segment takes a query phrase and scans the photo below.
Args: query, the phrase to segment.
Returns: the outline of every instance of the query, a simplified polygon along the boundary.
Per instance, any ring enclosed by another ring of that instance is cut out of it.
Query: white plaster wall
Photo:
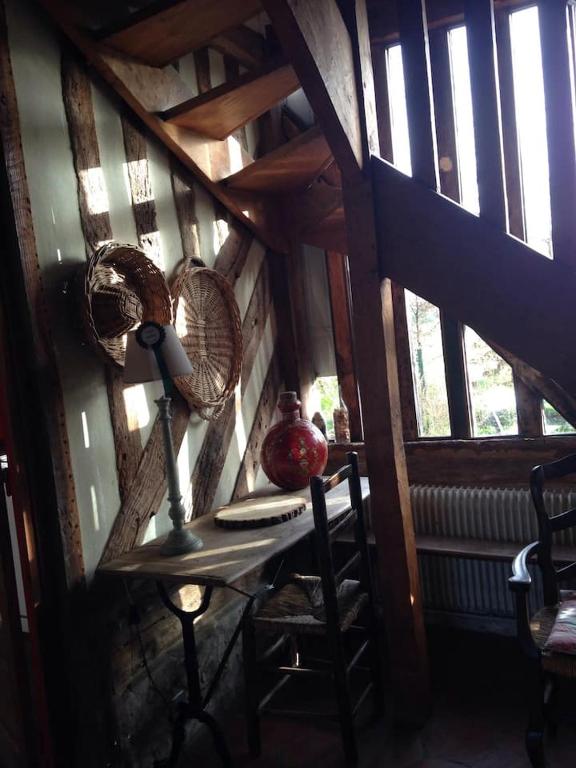
[[[17,94],[25,159],[39,259],[43,278],[53,309],[54,336],[64,393],[64,402],[80,516],[82,541],[87,575],[94,573],[120,505],[113,440],[103,362],[82,342],[79,319],[63,293],[64,285],[85,261],[85,248],[78,210],[76,180],[62,98],[59,39],[31,0],[7,0],[6,5],[11,55]],[[126,242],[137,242],[126,176],[123,137],[116,98],[103,85],[93,84],[93,100],[102,172],[109,202],[109,211],[114,238]],[[165,149],[152,139],[148,143],[148,165],[157,218],[161,249],[167,277],[171,277],[183,256],[171,185],[169,158]],[[238,433],[227,458],[216,502],[227,503],[239,468],[242,446],[249,434],[273,346],[271,328],[267,327],[240,409]],[[201,256],[210,267],[226,235],[226,227],[216,221],[213,198],[196,184],[196,208]],[[184,495],[208,425],[193,415],[178,459]],[[235,291],[242,318],[245,314],[264,255],[264,248],[254,241]],[[160,393],[158,383],[143,388],[148,415],[140,429],[143,445],[148,437],[157,411],[153,399]],[[169,526],[165,499],[148,532],[147,538],[166,532]],[[192,55],[181,61],[181,74],[196,89]],[[211,56],[215,85],[223,77],[222,56]]]
[[[82,538],[86,568],[89,573],[97,562],[119,504],[114,452],[110,450],[112,435],[103,367],[93,352],[80,342],[79,319],[71,313],[70,302],[62,294],[65,282],[85,260],[85,248],[79,219],[75,177],[62,99],[60,71],[60,51],[57,39],[29,0],[7,0],[6,6],[11,56],[17,92],[25,161],[39,261],[46,290],[52,307],[59,306],[61,310],[53,313],[54,335],[63,388],[66,417],[81,523]]]

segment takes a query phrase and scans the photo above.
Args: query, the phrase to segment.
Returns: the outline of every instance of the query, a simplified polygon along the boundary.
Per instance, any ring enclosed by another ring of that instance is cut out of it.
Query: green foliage
[[[544,399],[543,404],[545,434],[550,434],[573,433],[576,431],[574,427],[569,422],[565,420],[557,410]]]
[[[512,371],[509,365],[498,355],[470,328],[466,328],[465,335],[467,360],[474,421],[474,434],[478,437],[496,435],[517,434],[517,416]]]
[[[439,312],[436,306],[413,294],[406,292],[406,300],[412,361],[412,366],[417,409],[419,434],[426,437],[450,435],[450,428],[441,336]]]
[[[326,423],[327,435],[330,439],[334,439],[334,431],[333,412],[335,408],[339,406],[339,388],[337,376],[330,376],[328,377],[320,377],[316,379],[314,387],[319,398],[319,409]]]

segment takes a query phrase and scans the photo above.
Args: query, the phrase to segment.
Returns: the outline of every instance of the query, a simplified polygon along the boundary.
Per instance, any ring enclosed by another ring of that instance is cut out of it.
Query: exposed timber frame
[[[334,0],[308,1],[295,5],[284,0],[265,0],[264,4],[284,49],[290,52],[292,62],[342,172],[344,201],[346,213],[355,345],[364,427],[368,474],[370,481],[374,531],[379,554],[379,569],[387,615],[387,624],[396,718],[405,721],[422,721],[430,706],[426,646],[400,414],[391,283],[379,277],[369,152],[377,150],[377,130],[373,111],[365,108],[365,102],[375,105],[365,4],[364,0],[355,2],[346,27]],[[328,63],[336,58],[340,63],[337,80]]]

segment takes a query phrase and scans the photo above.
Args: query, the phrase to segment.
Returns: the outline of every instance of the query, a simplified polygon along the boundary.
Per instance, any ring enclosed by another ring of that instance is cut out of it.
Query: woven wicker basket
[[[217,418],[239,381],[242,362],[242,336],[240,316],[233,290],[227,279],[212,269],[188,265],[177,277],[172,287],[173,306],[176,330],[193,367],[193,374],[175,379],[176,386],[191,407],[195,408],[202,418],[209,420]]]
[[[170,293],[163,275],[141,249],[135,246],[111,242],[102,247],[92,255],[85,268],[81,288],[82,312],[85,330],[90,341],[97,350],[120,367],[124,365],[125,347],[125,334],[141,322],[152,320],[163,325],[171,323],[172,318]]]

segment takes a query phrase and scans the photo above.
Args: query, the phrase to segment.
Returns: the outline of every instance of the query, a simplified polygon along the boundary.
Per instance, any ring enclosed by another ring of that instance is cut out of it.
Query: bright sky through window
[[[450,58],[454,113],[456,147],[458,160],[459,180],[461,203],[465,208],[475,214],[479,214],[479,206],[472,103],[466,29],[461,26],[450,30],[448,34],[448,42]]]
[[[526,240],[528,244],[548,257],[552,257],[551,234],[551,224],[545,106],[539,27],[538,8],[533,6],[510,14],[510,22],[515,108],[522,182],[522,187]]]
[[[402,54],[400,45],[395,45],[388,48],[386,52],[386,65],[389,103],[393,158],[393,163],[399,170],[408,175],[412,175],[405,88]]]

